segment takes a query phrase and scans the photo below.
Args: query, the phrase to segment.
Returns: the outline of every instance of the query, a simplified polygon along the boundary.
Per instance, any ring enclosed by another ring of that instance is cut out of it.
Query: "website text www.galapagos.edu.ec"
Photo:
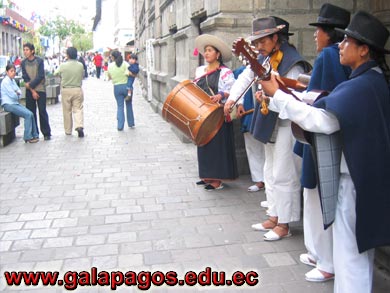
[[[165,285],[170,286],[193,286],[197,285],[202,286],[244,286],[242,285],[254,286],[258,284],[258,275],[255,271],[250,271],[246,273],[239,271],[234,272],[229,279],[227,273],[223,272],[213,271],[210,267],[206,267],[204,271],[197,273],[193,271],[189,271],[185,273],[182,279],[179,279],[177,273],[173,271],[169,271],[165,273],[158,271],[153,272],[145,271],[138,272],[128,271],[124,273],[119,271],[98,271],[97,267],[92,267],[90,271],[80,271],[82,272],[69,271],[64,274],[62,279],[59,278],[60,273],[56,271],[52,272],[49,271],[45,272],[41,271],[31,272],[22,271],[18,272],[4,272],[5,281],[8,286],[18,286],[22,285],[29,286],[35,286],[39,285],[48,286],[62,286],[68,290],[74,290],[78,287],[89,286],[109,286],[113,291],[119,286],[136,286],[141,290],[147,290],[154,286],[161,286]]]

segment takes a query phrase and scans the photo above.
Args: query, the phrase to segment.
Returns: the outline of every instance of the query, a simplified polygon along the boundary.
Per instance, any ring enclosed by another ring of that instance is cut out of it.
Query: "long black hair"
[[[338,43],[342,41],[344,37],[344,33],[343,33],[339,31],[335,30],[335,28],[331,26],[327,26],[323,25],[324,26],[320,26],[324,32],[328,35],[329,39],[329,44],[334,44]]]
[[[113,51],[111,54],[111,55],[113,58],[117,67],[121,67],[121,66],[123,62],[123,58],[120,52],[118,51]]]
[[[390,69],[387,63],[385,58],[385,54],[382,53],[372,49],[371,47],[370,50],[370,55],[372,59],[376,61],[383,72],[383,73],[388,84],[390,83]]]
[[[358,45],[362,45],[364,44],[368,46],[369,50],[369,54],[372,60],[374,60],[378,65],[383,72],[385,79],[389,85],[390,83],[390,69],[386,61],[384,53],[379,51],[371,46],[367,44],[355,39],[355,40]]]

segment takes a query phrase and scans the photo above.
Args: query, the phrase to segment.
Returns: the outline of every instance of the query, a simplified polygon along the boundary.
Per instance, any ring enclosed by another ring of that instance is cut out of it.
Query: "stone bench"
[[[46,104],[48,105],[55,104],[59,102],[60,86],[58,85],[47,85],[46,88],[46,98],[47,96]],[[25,96],[26,88],[24,87],[21,88],[22,92],[21,98],[20,100],[21,104],[25,105]]]
[[[59,85],[49,85],[47,86],[46,87],[46,93],[47,99],[46,104],[55,104],[59,102],[60,87]]]
[[[15,138],[15,129],[19,124],[19,117],[15,115],[12,113],[1,110],[0,113],[0,147],[3,147],[7,145],[12,142]]]

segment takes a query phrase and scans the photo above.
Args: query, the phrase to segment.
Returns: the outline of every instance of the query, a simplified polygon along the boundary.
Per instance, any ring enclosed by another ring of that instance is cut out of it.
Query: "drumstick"
[[[250,114],[254,112],[254,109],[249,109],[251,110],[246,111],[241,114],[241,118],[242,117],[246,115]]]
[[[257,81],[258,77],[254,78],[251,82],[245,89],[236,99],[232,105],[231,105],[229,110],[230,114],[232,112],[234,107],[241,98],[242,96],[246,94],[247,91],[251,88],[255,81]]]

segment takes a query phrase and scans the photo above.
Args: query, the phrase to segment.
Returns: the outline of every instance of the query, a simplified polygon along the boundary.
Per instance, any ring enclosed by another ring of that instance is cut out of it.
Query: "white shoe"
[[[256,184],[253,185],[249,187],[248,188],[248,192],[256,192],[262,190],[264,190],[264,186],[262,187],[260,187]]]
[[[326,277],[316,268],[312,269],[312,270],[305,274],[305,279],[310,282],[325,282],[334,279],[334,275],[333,275],[330,277]]]
[[[263,226],[262,223],[256,223],[258,224],[254,224],[250,227],[253,229],[257,231],[269,231],[273,229],[268,229]]]
[[[299,258],[302,263],[310,266],[316,267],[316,261],[307,253],[303,253],[305,254],[301,254]]]
[[[253,185],[249,187],[248,188],[248,192],[255,192],[260,191],[260,189],[257,185]]]
[[[272,230],[271,230],[264,234],[264,240],[267,241],[275,241],[283,239],[281,238],[286,238],[292,236],[292,234],[291,234],[289,229],[288,232],[286,235],[282,236],[280,236]]]
[[[260,205],[262,206],[260,207],[267,208],[268,208],[268,201],[261,201]]]

